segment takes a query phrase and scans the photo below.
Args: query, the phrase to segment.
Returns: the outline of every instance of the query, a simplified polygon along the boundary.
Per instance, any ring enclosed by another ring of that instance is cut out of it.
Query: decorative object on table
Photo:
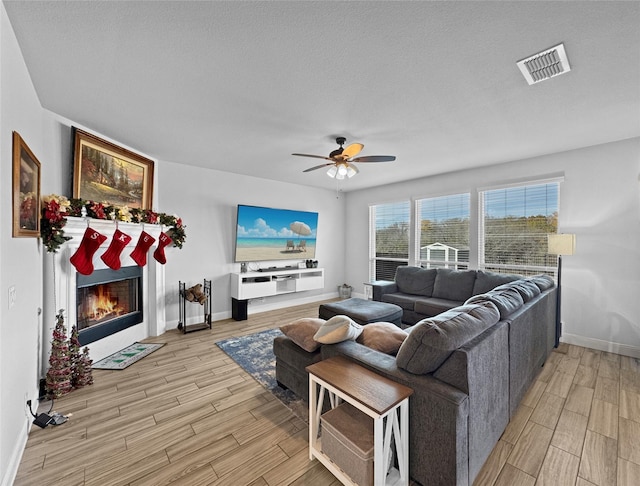
[[[158,245],[156,249],[153,254],[155,260],[162,264],[166,264],[166,257],[164,251],[165,247],[169,245],[172,241],[170,236],[164,233],[160,233]]]
[[[145,231],[142,231],[139,238],[135,248],[130,255],[133,260],[138,264],[138,266],[144,267],[147,263],[147,254],[150,248],[153,244],[156,239]]]
[[[141,343],[137,342],[91,365],[93,369],[101,369],[120,370],[124,369],[152,353],[162,347],[165,343]]]
[[[187,289],[184,282],[179,281],[179,314],[178,329],[183,331],[184,334],[205,329],[211,329],[211,280],[204,279],[204,284],[197,284]],[[187,324],[187,319],[186,315],[187,311],[186,304],[187,301],[200,304],[205,308],[203,309],[204,315],[203,320],[194,324]]]
[[[74,127],[74,172],[73,195],[76,198],[105,201],[112,205],[127,206],[131,208],[152,208],[154,162],[149,159],[101,138]]]
[[[248,335],[230,338],[216,342],[216,345],[257,381],[293,412],[297,417],[308,422],[308,407],[307,403],[290,390],[278,386],[275,376],[275,356],[273,352],[273,341],[275,337],[284,335],[279,329],[269,329]]]
[[[41,168],[40,163],[19,134],[14,131],[13,136],[13,228],[12,237],[38,237],[40,232],[40,180]]]
[[[45,388],[47,397],[56,399],[66,394],[72,390],[72,371],[69,353],[69,344],[67,339],[62,308],[56,316],[56,324],[53,333],[51,352],[49,360],[49,368],[46,374],[45,383]]]
[[[131,237],[118,229],[114,233],[110,244],[105,253],[101,255],[101,258],[108,267],[114,270],[119,270],[121,266],[120,256],[127,244],[131,241]]]
[[[338,289],[340,298],[345,299],[349,299],[351,296],[351,294],[353,287],[345,283],[340,285],[339,284]]]
[[[108,238],[92,228],[87,227],[84,234],[80,245],[70,259],[70,261],[79,273],[85,275],[89,275],[93,273],[94,268],[92,260],[94,255],[101,245]]]
[[[562,255],[573,255],[575,252],[576,238],[576,234],[548,234],[548,253],[558,255],[557,286],[556,321],[555,348],[559,345],[560,339],[562,332],[561,309],[561,282],[562,260]]]

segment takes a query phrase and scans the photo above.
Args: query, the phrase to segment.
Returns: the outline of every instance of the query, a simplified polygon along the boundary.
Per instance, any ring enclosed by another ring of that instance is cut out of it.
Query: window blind
[[[418,244],[416,248],[417,254],[416,260],[426,267],[431,268],[437,267],[460,268],[467,268],[469,260],[469,232],[470,210],[470,197],[467,193],[422,199],[416,201],[417,229],[417,236]]]
[[[407,265],[409,260],[410,222],[410,205],[408,200],[394,203],[383,204],[370,206],[370,243],[369,247],[370,263],[370,279],[375,280],[394,280],[396,266]]]
[[[488,270],[509,273],[529,274],[553,271],[556,264],[556,258],[547,254],[547,233],[557,233],[559,190],[559,182],[545,183],[502,188],[483,191],[479,193],[480,208],[479,257],[480,267]]]

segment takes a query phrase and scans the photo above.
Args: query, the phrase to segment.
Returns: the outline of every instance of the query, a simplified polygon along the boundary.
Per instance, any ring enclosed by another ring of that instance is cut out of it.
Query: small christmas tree
[[[72,377],[68,343],[64,324],[63,309],[61,309],[56,317],[56,325],[53,331],[53,335],[51,355],[49,359],[50,367],[46,375],[46,390],[48,398],[59,398],[72,390],[71,376]]]
[[[79,358],[76,369],[75,381],[74,386],[78,388],[84,386],[93,384],[92,367],[91,369],[92,361],[89,357],[89,351],[88,347],[84,347],[82,355],[81,354]]]
[[[77,387],[78,366],[81,358],[80,349],[80,342],[79,342],[77,326],[73,325],[71,331],[71,335],[69,341],[69,358],[71,370],[71,382],[73,388]]]

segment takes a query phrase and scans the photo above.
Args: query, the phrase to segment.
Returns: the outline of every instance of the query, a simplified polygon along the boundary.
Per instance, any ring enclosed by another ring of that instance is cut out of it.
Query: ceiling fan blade
[[[353,143],[343,149],[342,154],[340,154],[344,157],[342,158],[349,159],[357,155],[363,149],[364,145],[359,143]]]
[[[294,153],[291,155],[298,156],[309,157],[314,158],[318,158],[326,160],[333,160],[329,158],[329,157],[317,155],[307,154],[298,153]]]
[[[330,166],[335,164],[332,163],[327,163],[323,164],[306,169],[302,172],[308,172],[312,171],[325,167]]]
[[[350,160],[350,162],[355,162],[360,163],[365,162],[388,162],[393,161],[397,158],[394,156],[385,156],[387,155],[382,156],[378,155],[379,156],[366,156],[360,157]]]

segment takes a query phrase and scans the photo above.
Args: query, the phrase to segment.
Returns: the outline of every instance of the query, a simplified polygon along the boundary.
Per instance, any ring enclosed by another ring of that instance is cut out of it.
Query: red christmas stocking
[[[141,267],[145,266],[147,262],[147,253],[149,249],[153,244],[156,239],[144,231],[142,231],[136,246],[132,253],[130,255],[133,260]]]
[[[131,237],[117,229],[116,229],[109,247],[105,253],[101,255],[101,258],[107,266],[114,270],[119,270],[121,266],[120,256],[125,246],[131,241]]]
[[[166,257],[164,252],[164,248],[172,242],[172,238],[163,232],[159,236],[159,242],[157,247],[153,254],[154,257],[159,263],[164,264],[166,263]]]
[[[92,261],[93,256],[100,246],[107,238],[107,237],[96,231],[88,227],[85,232],[80,245],[70,260],[79,273],[85,275],[89,275],[93,272],[94,268]]]

